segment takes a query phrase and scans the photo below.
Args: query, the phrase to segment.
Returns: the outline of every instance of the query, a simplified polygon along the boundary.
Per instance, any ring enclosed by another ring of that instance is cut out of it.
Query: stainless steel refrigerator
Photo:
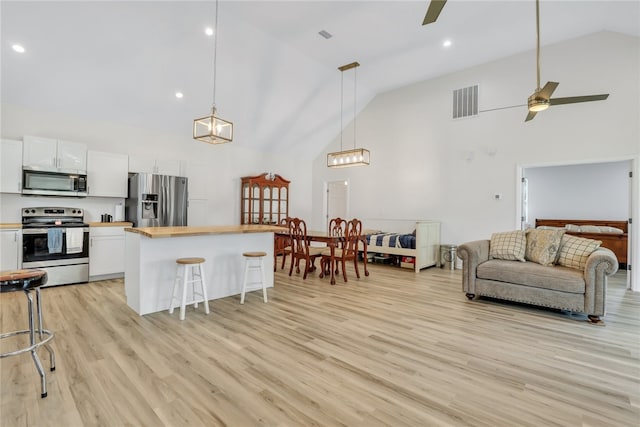
[[[132,222],[134,227],[183,226],[187,226],[188,179],[184,177],[161,175],[146,173],[138,173],[129,176],[129,190],[125,205],[126,209],[126,220]]]

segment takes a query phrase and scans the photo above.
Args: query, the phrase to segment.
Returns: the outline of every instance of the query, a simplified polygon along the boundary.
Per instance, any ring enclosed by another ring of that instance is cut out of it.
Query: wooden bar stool
[[[261,251],[259,252],[244,252],[243,256],[245,259],[245,263],[244,276],[240,303],[244,305],[245,294],[247,290],[247,285],[252,284],[254,285],[260,283],[262,287],[264,303],[267,303],[266,279],[264,263],[264,257],[266,257],[266,252]],[[261,281],[257,281],[249,282],[249,272],[260,270]],[[254,289],[250,289],[249,291],[260,289],[258,288]]]
[[[54,337],[54,333],[43,328],[42,311],[40,290],[40,286],[46,284],[48,276],[46,271],[42,270],[16,270],[14,271],[6,271],[0,272],[0,293],[5,293],[19,291],[24,291],[27,299],[28,307],[28,313],[29,329],[0,334],[0,339],[14,336],[22,334],[29,334],[29,346],[5,353],[0,353],[0,359],[2,358],[30,352],[38,373],[41,379],[41,398],[47,397],[46,377],[38,355],[37,351],[40,346],[44,346],[48,352],[50,357],[50,370],[55,371],[55,355],[48,343]],[[36,309],[34,312],[32,290],[36,290]],[[37,325],[34,324],[34,314],[37,314]],[[36,340],[36,331],[38,335]]]
[[[173,288],[172,297],[170,304],[169,313],[172,314],[179,301],[180,305],[180,320],[185,320],[185,308],[187,304],[194,304],[194,308],[198,309],[198,303],[203,301],[205,309],[205,313],[210,314],[203,269],[204,258],[196,257],[191,258],[180,258],[176,260],[176,275]],[[187,303],[187,286],[190,282],[192,286],[192,300]],[[200,285],[200,292],[196,292],[195,285],[197,281]],[[178,293],[180,284],[182,285],[181,297],[178,297]],[[198,295],[202,299],[195,299]],[[191,271],[191,279],[188,278]]]

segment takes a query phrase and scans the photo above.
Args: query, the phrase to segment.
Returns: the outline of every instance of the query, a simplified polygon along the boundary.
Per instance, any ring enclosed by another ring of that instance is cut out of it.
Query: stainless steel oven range
[[[43,207],[33,208],[22,208],[23,250],[22,269],[39,269],[46,270],[48,274],[48,283],[44,286],[49,286],[88,282],[89,274],[89,226],[83,221],[83,210],[78,208],[50,207]]]

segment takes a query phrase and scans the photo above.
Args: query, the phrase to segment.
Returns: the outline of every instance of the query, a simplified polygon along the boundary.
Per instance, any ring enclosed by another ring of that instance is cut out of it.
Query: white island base
[[[204,271],[207,294],[210,300],[241,294],[244,269],[244,260],[242,253],[248,251],[266,251],[265,263],[267,287],[273,287],[274,280],[273,269],[274,238],[273,227],[257,226],[235,226],[233,227],[180,227],[134,228],[126,229],[125,250],[125,276],[124,281],[127,304],[140,315],[168,310],[176,273],[176,259],[186,257],[205,257]],[[260,280],[255,271],[256,277],[249,277],[250,281]],[[190,285],[188,291],[188,301],[192,298]]]

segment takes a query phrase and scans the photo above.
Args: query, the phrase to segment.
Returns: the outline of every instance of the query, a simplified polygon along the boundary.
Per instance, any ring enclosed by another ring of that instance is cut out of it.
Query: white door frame
[[[640,292],[640,227],[638,221],[640,221],[640,156],[628,156],[624,157],[595,159],[576,161],[560,161],[544,163],[524,164],[516,164],[516,212],[515,225],[516,229],[521,229],[522,205],[522,189],[521,184],[523,176],[523,170],[528,168],[556,166],[565,166],[598,163],[605,163],[625,161],[631,161],[631,169],[633,174],[630,184],[630,198],[629,202],[630,208],[629,218],[632,218],[632,223],[628,225],[629,230],[628,249],[628,264],[632,269],[627,271],[627,288],[635,292]]]
[[[348,217],[350,210],[350,184],[349,179],[340,179],[328,181],[325,181],[323,185],[323,218],[322,218],[324,230],[327,230],[329,225],[328,222],[328,193],[329,183],[340,182],[346,183],[347,188],[346,191],[346,198],[345,202],[347,217]]]

